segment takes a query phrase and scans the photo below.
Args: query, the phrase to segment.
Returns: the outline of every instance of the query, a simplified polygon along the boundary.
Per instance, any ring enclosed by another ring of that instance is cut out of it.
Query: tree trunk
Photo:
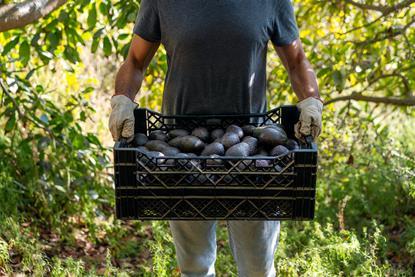
[[[0,32],[23,27],[36,21],[39,19],[44,17],[58,8],[67,2],[67,0],[28,0],[21,3],[0,6]]]

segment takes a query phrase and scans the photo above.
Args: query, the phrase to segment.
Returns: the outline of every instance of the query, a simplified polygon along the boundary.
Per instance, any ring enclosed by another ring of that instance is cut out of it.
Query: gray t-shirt
[[[289,44],[299,37],[291,0],[142,0],[141,5],[134,28],[134,33],[146,40],[152,42],[161,42],[166,49],[168,66],[163,97],[162,112],[169,115],[180,114],[220,114],[253,113],[266,111],[266,57],[268,40],[279,46]]]

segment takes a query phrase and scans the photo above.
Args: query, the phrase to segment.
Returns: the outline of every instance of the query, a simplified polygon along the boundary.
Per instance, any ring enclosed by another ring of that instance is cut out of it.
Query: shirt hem
[[[134,30],[133,33],[134,34],[149,42],[154,43],[160,42],[161,40],[162,39],[155,38],[148,34],[147,34],[144,32],[140,30]]]
[[[297,39],[299,38],[299,35],[297,34],[295,35],[294,35],[282,40],[280,40],[277,42],[273,41],[274,44],[279,47],[285,46],[289,45]]]

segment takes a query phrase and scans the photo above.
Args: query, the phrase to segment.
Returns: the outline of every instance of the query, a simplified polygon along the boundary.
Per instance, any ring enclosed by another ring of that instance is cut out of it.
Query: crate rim
[[[154,157],[150,157],[146,155],[143,151],[141,151],[136,147],[129,147],[123,146],[123,142],[117,141],[114,145],[113,150],[120,151],[133,151],[137,153],[140,153],[151,159],[174,159],[181,160],[185,159],[192,160],[205,160],[210,159],[233,160],[271,160],[280,159],[290,154],[301,153],[317,153],[318,149],[317,145],[314,141],[311,145],[311,148],[307,149],[300,149],[290,150],[290,152],[286,154],[277,156],[249,156],[245,157],[235,156],[223,156],[213,157],[207,156],[185,157],[170,156]]]
[[[186,118],[190,117],[207,118],[212,118],[221,117],[219,118],[227,117],[231,118],[244,117],[252,117],[263,116],[269,113],[274,112],[282,108],[287,107],[295,107],[295,105],[283,105],[276,107],[262,113],[254,113],[232,114],[190,114],[170,115],[166,115],[160,112],[150,109],[146,107],[137,107],[136,110],[145,110],[147,111],[155,114],[162,117],[171,119],[172,118]]]
[[[250,117],[257,117],[264,116],[268,114],[274,112],[283,108],[288,108],[297,107],[294,105],[287,105],[289,104],[275,107],[265,112],[261,113],[230,114],[217,114],[213,115],[207,114],[200,114],[178,115],[166,115],[160,112],[150,109],[146,107],[137,107],[136,110],[144,110],[162,117],[168,119],[181,118],[185,119],[190,117],[197,118],[205,119],[214,118],[227,118]],[[300,149],[290,150],[290,152],[284,155],[276,156],[269,156],[259,157],[255,159],[253,156],[243,157],[243,159],[253,160],[262,159],[270,160],[271,159],[281,158],[291,153],[318,153],[318,147],[314,139],[311,143],[310,148],[304,149]],[[116,141],[113,146],[113,150],[121,151],[134,151],[142,153],[137,147],[123,147],[124,141]],[[221,156],[217,158],[231,160],[240,160],[242,157],[231,157]],[[184,159],[183,157],[167,156],[159,157],[156,158],[171,159]],[[190,159],[215,159],[208,156],[196,156],[198,157],[187,158]],[[145,156],[149,158],[153,158],[146,155]]]

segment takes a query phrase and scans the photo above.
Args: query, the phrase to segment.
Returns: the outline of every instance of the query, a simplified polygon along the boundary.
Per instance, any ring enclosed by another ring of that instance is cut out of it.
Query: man
[[[266,111],[266,63],[267,43],[271,41],[289,75],[292,87],[299,99],[300,119],[295,128],[296,136],[300,139],[307,135],[318,136],[321,130],[321,116],[323,104],[319,96],[316,77],[303,51],[292,7],[290,0],[142,0],[140,9],[134,29],[134,35],[128,56],[117,75],[115,86],[115,94],[111,100],[112,111],[109,126],[114,139],[133,137],[134,122],[133,109],[137,106],[133,101],[142,84],[146,68],[160,45],[163,44],[167,52],[168,66],[163,97],[162,112],[169,115],[178,114],[214,114],[257,113]],[[280,221],[228,221],[228,230],[231,249],[237,264],[239,276],[275,276],[274,255],[278,242]],[[179,266],[183,276],[214,276],[214,264],[216,256],[215,221],[169,221],[173,237]]]

